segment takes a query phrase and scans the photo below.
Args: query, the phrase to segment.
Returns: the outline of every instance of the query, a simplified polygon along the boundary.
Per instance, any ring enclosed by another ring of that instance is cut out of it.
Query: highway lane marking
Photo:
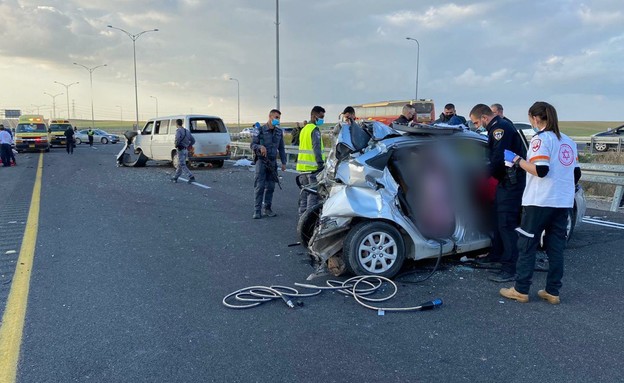
[[[601,226],[619,229],[623,229],[624,231],[624,224],[615,222],[601,220],[592,218],[588,216],[584,216],[582,220],[583,223],[591,224]]]
[[[43,164],[43,154],[40,154],[27,222],[17,263],[0,328],[0,383],[15,383],[17,376],[17,370],[26,312],[31,274],[35,252],[38,229],[40,205],[41,183]]]
[[[211,189],[211,187],[202,184],[195,181],[191,184],[205,189]],[[187,179],[180,177],[178,179],[183,181],[188,182],[188,179]]]

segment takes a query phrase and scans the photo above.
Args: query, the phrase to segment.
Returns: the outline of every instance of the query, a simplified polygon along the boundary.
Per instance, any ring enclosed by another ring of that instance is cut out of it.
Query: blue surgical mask
[[[273,119],[271,122],[271,123],[273,126],[277,126],[280,125],[280,120],[278,119]]]
[[[320,118],[316,120],[316,125],[319,126],[324,124],[324,119],[322,118]]]

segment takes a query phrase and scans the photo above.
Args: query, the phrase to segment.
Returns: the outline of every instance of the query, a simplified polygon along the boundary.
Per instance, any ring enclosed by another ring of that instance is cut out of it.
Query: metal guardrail
[[[581,163],[580,167],[582,171],[581,181],[600,183],[604,184],[615,185],[616,187],[611,206],[610,211],[614,212],[618,211],[619,204],[624,194],[624,165],[614,165],[590,163]]]
[[[246,156],[247,152],[251,157],[252,153],[250,146],[250,142],[231,141],[230,145],[232,152],[232,158],[242,157]],[[287,155],[297,155],[300,147],[292,145],[285,145],[285,150]],[[329,153],[329,149],[326,147],[324,151],[326,155]]]
[[[617,152],[621,152],[624,148],[624,138],[620,137],[598,137],[592,136],[586,137],[572,136],[571,139],[578,144],[584,144],[589,146],[590,153],[599,152],[604,152],[611,148],[616,147]],[[599,150],[603,144],[604,146],[604,150]]]

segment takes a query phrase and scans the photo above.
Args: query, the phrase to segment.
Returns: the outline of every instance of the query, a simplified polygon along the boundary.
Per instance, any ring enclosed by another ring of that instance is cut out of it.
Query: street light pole
[[[279,0],[276,0],[276,23],[275,21],[276,27],[276,104],[276,109],[280,110],[280,83],[279,56],[280,58],[279,51]]]
[[[52,118],[56,118],[55,100],[56,97],[60,95],[63,95],[63,93],[61,93],[53,95],[49,93],[45,92],[43,93],[49,96],[53,98],[52,99],[53,105],[52,103],[53,109],[53,114]]]
[[[133,49],[134,71],[135,95],[136,117],[136,129],[139,130],[139,122],[138,99],[138,88],[137,80],[136,57],[136,41],[142,34],[150,32],[155,32],[159,29],[155,29],[143,31],[137,34],[132,34],[123,29],[109,25],[108,24],[108,28],[116,29],[124,33],[129,37],[130,37],[133,43]]]
[[[150,98],[154,98],[156,103],[156,117],[160,116],[159,115],[158,110],[158,98],[154,96],[150,96]]]
[[[67,118],[69,121],[70,117],[69,96],[69,87],[73,85],[79,84],[79,82],[69,83],[71,84],[66,84],[56,81],[53,82],[59,84],[66,88],[67,106]]]
[[[39,105],[31,104],[32,106],[37,108],[37,114],[40,114],[40,107],[46,106],[44,105]]]
[[[236,81],[237,85],[237,104],[238,124],[239,132],[240,130],[240,87],[239,80],[235,78],[231,78],[230,76],[229,80]]]
[[[119,108],[120,108],[120,123],[124,122],[123,121],[123,111],[122,106],[118,105],[115,106]]]
[[[417,44],[417,61],[416,80],[416,87],[415,100],[418,100],[418,88],[419,68],[419,53],[420,45],[418,40],[414,38],[408,37],[406,37],[407,40],[411,40],[416,42]]]
[[[94,115],[93,96],[92,72],[101,67],[107,66],[107,64],[98,65],[98,66],[90,68],[78,63],[75,62],[72,64],[82,67],[88,71],[90,76],[91,101],[91,106],[92,124],[91,128],[95,130],[94,119]]]

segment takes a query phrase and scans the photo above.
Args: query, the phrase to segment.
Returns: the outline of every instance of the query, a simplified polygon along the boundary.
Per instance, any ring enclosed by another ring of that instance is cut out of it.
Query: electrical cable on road
[[[326,286],[320,286],[311,284],[295,283],[295,286],[316,291],[309,293],[301,293],[295,288],[284,286],[252,286],[237,290],[225,296],[221,302],[227,307],[234,309],[243,309],[255,307],[273,300],[280,299],[290,308],[296,307],[291,298],[299,298],[315,296],[326,290],[333,290],[345,295],[352,296],[356,302],[366,308],[377,311],[381,314],[386,311],[393,312],[404,312],[429,310],[442,305],[442,300],[438,298],[413,307],[378,307],[369,303],[384,302],[394,297],[398,291],[397,284],[388,278],[380,276],[355,276],[344,281],[326,280]],[[392,287],[392,292],[386,296],[378,298],[368,297],[381,289],[385,282]],[[235,304],[227,301],[233,297],[236,301],[247,303]],[[298,301],[296,305],[303,306]]]

